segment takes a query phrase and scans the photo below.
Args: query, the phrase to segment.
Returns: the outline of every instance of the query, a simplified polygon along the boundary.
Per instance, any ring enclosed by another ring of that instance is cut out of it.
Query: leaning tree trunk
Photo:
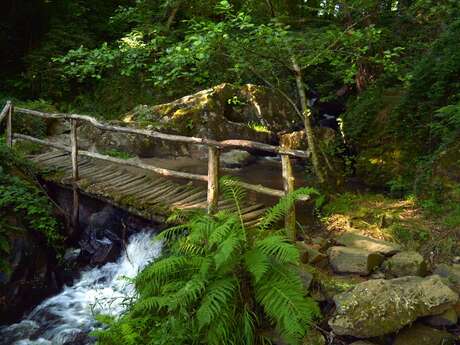
[[[320,159],[319,152],[315,138],[311,121],[311,112],[307,104],[307,99],[304,87],[303,87],[301,70],[295,58],[292,56],[292,63],[295,73],[296,82],[299,96],[300,98],[301,106],[306,134],[308,146],[310,150],[311,154],[311,158],[315,174],[319,180],[320,184],[324,184],[327,180],[327,175],[321,163]]]

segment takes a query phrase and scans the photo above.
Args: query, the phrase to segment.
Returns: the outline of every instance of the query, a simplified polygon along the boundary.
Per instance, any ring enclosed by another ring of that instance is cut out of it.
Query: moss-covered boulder
[[[442,282],[441,278],[437,276],[431,276],[426,278],[416,277],[406,277],[389,280],[377,279],[360,283],[350,290],[335,296],[336,314],[329,320],[329,324],[334,332],[339,335],[348,335],[360,338],[370,338],[389,334],[397,331],[421,317],[439,314],[453,306],[458,300],[458,295]]]
[[[289,129],[295,122],[299,120],[291,105],[281,96],[268,88],[249,84],[239,87],[229,84],[222,84],[184,97],[169,103],[157,105],[139,105],[123,116],[117,124],[160,131],[160,132],[220,140],[233,139],[241,139],[252,140],[267,143],[277,143],[276,132]],[[143,156],[188,155],[203,156],[205,151],[193,146],[158,140],[154,140],[141,136],[116,133],[91,129],[85,127],[83,131],[87,138],[92,138],[98,150],[109,147],[123,150]]]

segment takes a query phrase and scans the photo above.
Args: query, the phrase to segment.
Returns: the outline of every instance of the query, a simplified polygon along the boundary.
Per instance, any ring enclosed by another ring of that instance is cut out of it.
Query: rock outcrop
[[[0,271],[0,324],[4,323],[15,322],[21,317],[24,312],[52,294],[57,292],[61,285],[57,273],[57,264],[54,251],[49,248],[44,237],[40,233],[26,229],[16,220],[16,227],[14,231],[9,231],[8,235],[10,246],[9,254],[6,260],[9,267],[9,272]]]
[[[282,96],[267,88],[249,84],[239,87],[229,84],[222,84],[182,98],[169,103],[152,106],[148,105],[140,105],[125,115],[117,124],[160,131],[160,132],[220,140],[233,139],[241,139],[252,140],[267,143],[275,143],[277,139],[275,133],[289,128],[299,120],[292,107]],[[85,125],[80,131],[84,138],[92,140],[96,149],[117,148],[143,157],[154,156],[183,155],[191,155],[201,158],[207,152],[194,146],[152,139],[140,136],[98,130]]]
[[[426,278],[416,277],[406,277],[389,280],[377,279],[368,281],[358,284],[350,290],[335,296],[334,301],[336,305],[336,313],[329,321],[329,325],[337,335],[348,335],[360,338],[367,338],[380,336],[395,332],[421,317],[439,314],[447,310],[457,303],[458,295],[442,282],[440,276],[431,276]]]

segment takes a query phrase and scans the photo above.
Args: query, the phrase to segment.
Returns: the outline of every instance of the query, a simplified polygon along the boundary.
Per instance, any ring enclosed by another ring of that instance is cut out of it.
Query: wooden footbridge
[[[41,174],[43,178],[73,189],[74,193],[73,219],[78,219],[78,191],[104,200],[147,218],[162,222],[174,210],[208,209],[209,214],[221,209],[232,209],[233,205],[230,201],[222,199],[219,194],[219,161],[221,151],[231,149],[254,150],[281,155],[284,190],[279,190],[242,182],[238,182],[242,187],[255,192],[277,197],[281,197],[294,190],[294,178],[292,172],[291,157],[308,158],[307,152],[245,140],[233,140],[217,141],[209,139],[167,134],[149,130],[118,126],[102,123],[93,117],[75,114],[48,113],[15,107],[8,101],[0,114],[0,123],[6,119],[6,141],[8,146],[12,147],[14,139],[26,140],[52,148],[49,152],[29,157],[44,171],[54,170],[54,173]],[[144,136],[157,140],[165,140],[194,145],[204,145],[208,147],[208,175],[202,175],[166,169],[132,160],[125,160],[79,149],[77,125],[84,122],[89,123],[99,129]],[[22,134],[13,132],[12,118],[21,114],[34,116],[45,119],[56,119],[70,121],[70,146],[64,145]],[[245,204],[242,209],[243,219],[248,226],[255,225],[268,206],[261,204]],[[291,229],[295,229],[295,210],[291,209],[286,216],[286,226]],[[207,183],[207,187],[191,183],[186,181],[199,181]]]

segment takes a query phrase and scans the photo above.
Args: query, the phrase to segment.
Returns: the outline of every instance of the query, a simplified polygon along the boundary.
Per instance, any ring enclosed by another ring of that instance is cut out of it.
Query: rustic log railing
[[[229,149],[256,150],[281,155],[282,163],[282,174],[284,190],[280,190],[238,181],[240,186],[249,190],[276,197],[281,197],[294,190],[295,181],[292,171],[291,157],[306,159],[310,155],[305,151],[291,149],[248,140],[230,140],[218,141],[210,139],[168,134],[150,130],[119,126],[103,123],[92,117],[84,115],[57,113],[49,113],[16,107],[8,100],[0,114],[0,124],[6,117],[6,144],[11,147],[15,138],[29,141],[69,152],[72,160],[72,175],[75,183],[79,179],[78,162],[78,156],[84,156],[135,167],[151,171],[159,175],[208,182],[207,196],[208,212],[212,213],[217,209],[219,193],[218,183],[219,179],[219,167],[220,151]],[[77,128],[80,122],[86,122],[99,129],[116,132],[145,136],[156,139],[196,145],[204,145],[208,147],[208,175],[202,175],[183,172],[167,169],[129,160],[125,160],[93,152],[78,149],[78,133]],[[70,121],[71,128],[70,135],[70,147],[30,136],[13,132],[12,123],[12,118],[15,113],[30,115],[42,118],[66,120]],[[286,226],[290,233],[295,237],[295,211],[293,207],[286,215]],[[309,197],[304,197],[299,200],[307,201]]]

